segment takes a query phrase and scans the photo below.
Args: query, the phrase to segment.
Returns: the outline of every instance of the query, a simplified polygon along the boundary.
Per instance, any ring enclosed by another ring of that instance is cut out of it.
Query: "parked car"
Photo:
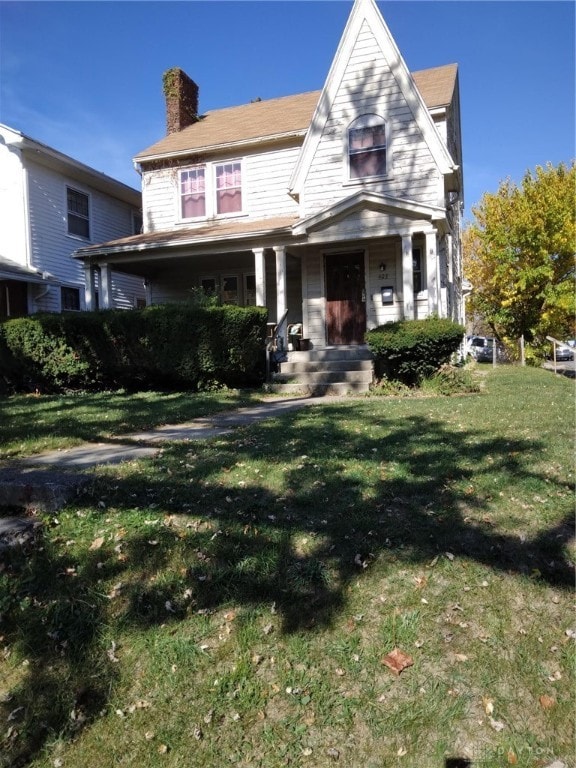
[[[567,346],[556,346],[556,361],[561,362],[572,361],[574,358],[574,348],[576,345],[576,340],[568,340],[562,344],[569,345]],[[554,359],[554,355],[553,351],[549,354],[549,359]]]
[[[467,336],[466,350],[466,354],[469,355],[478,362],[492,362],[493,360],[495,339],[491,337],[477,336]],[[497,346],[496,350],[497,358],[499,355],[499,351]]]

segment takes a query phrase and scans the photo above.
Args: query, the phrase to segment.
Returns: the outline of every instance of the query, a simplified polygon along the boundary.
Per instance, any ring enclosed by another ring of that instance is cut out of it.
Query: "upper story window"
[[[235,162],[215,166],[216,182],[217,214],[240,212],[242,208],[241,169],[241,162]]]
[[[242,164],[239,160],[234,162],[207,164],[197,166],[180,171],[180,215],[182,219],[199,218],[204,218],[216,215],[228,215],[242,212]]]
[[[90,238],[89,201],[88,195],[77,190],[67,187],[67,228],[68,234],[88,239]]]
[[[141,212],[137,212],[133,211],[132,216],[132,234],[136,235],[137,234],[141,234],[143,231],[143,217]]]
[[[387,166],[386,147],[386,127],[384,121],[378,115],[371,114],[358,117],[350,126],[348,130],[348,146],[349,176],[352,180],[385,175]]]
[[[206,216],[206,191],[205,174],[206,170],[204,166],[201,166],[187,170],[181,171],[180,177],[181,191],[181,218],[197,218]]]

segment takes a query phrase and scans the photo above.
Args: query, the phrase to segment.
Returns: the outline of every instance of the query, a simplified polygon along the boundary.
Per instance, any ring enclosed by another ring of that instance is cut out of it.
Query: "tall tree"
[[[509,180],[502,182],[496,194],[486,193],[473,211],[476,220],[467,227],[463,235],[464,269],[466,276],[473,286],[469,308],[482,317],[499,337],[511,340],[522,336],[538,345],[549,334],[561,339],[575,336],[575,282],[576,218],[576,163],[569,166],[548,164],[526,173],[519,188]]]

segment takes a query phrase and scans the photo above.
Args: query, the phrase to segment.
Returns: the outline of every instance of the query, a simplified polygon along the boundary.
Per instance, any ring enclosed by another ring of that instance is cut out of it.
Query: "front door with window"
[[[366,328],[366,307],[364,261],[364,253],[360,251],[325,255],[326,285],[326,304],[327,344],[332,345],[363,344]]]

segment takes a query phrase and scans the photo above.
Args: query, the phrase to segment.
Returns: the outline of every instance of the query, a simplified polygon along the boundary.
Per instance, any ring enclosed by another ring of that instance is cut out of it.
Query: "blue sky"
[[[24,2],[0,0],[0,121],[130,185],[139,188],[139,178],[132,166],[132,157],[165,135],[162,72],[179,65],[200,85],[200,111],[322,88],[352,5],[352,0],[216,0],[80,2]],[[570,162],[575,156],[575,2],[569,1],[392,0],[377,3],[410,69],[417,70],[454,62],[459,63],[462,106],[466,217],[485,191],[494,192],[505,177],[519,182],[526,170],[548,163]]]

